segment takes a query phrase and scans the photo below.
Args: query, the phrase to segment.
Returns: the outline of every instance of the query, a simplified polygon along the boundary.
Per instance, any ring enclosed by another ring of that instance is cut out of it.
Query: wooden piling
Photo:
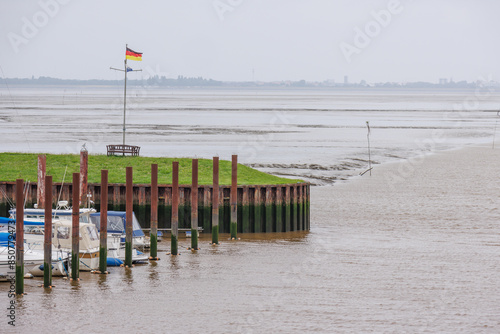
[[[150,260],[158,260],[157,253],[157,240],[158,218],[158,164],[152,164],[151,167],[151,222],[150,245]]]
[[[86,206],[89,199],[87,196],[88,182],[88,151],[83,147],[80,152],[80,205],[84,207]]]
[[[232,155],[232,177],[230,197],[231,216],[230,227],[230,233],[231,239],[237,239],[237,155]]]
[[[297,186],[295,185],[293,185],[292,209],[292,231],[297,231],[298,216],[298,212],[297,207],[298,209],[298,202],[297,204],[298,199],[297,192]]]
[[[273,232],[273,208],[272,195],[272,191],[270,186],[266,187],[265,209],[265,217],[266,215],[265,224],[265,232],[268,233]]]
[[[249,190],[248,186],[244,186],[243,188],[242,195],[242,232],[245,233],[249,233],[251,232],[250,219],[250,209],[249,194]]]
[[[212,244],[219,244],[219,157],[213,157],[213,177],[212,200]]]
[[[192,173],[191,196],[191,248],[197,251],[198,247],[198,159],[192,159]]]
[[[178,213],[179,205],[179,185],[178,181],[179,167],[179,162],[175,161],[172,164],[173,168],[172,175],[172,208],[171,231],[171,255],[178,255],[178,231],[179,217]]]
[[[15,286],[16,294],[21,295],[24,293],[24,197],[23,195],[24,183],[23,179],[17,179],[16,182],[16,265],[15,263],[16,281]]]
[[[261,233],[262,231],[262,212],[261,191],[261,187],[259,186],[255,186],[254,191],[254,233]]]
[[[44,184],[46,188],[45,195],[44,199],[46,204],[45,208],[44,237],[44,287],[49,289],[52,285],[52,204],[52,176],[45,176]]]
[[[206,185],[203,189],[203,232],[206,233],[211,233],[211,208],[212,206],[211,201],[212,201],[210,188]]]
[[[99,264],[99,271],[103,274],[107,272],[107,215],[108,193],[108,170],[101,170],[101,188],[100,201],[101,205],[100,212],[100,241]]]
[[[276,208],[276,216],[275,214],[276,220],[276,232],[282,232],[283,230],[283,214],[282,216],[283,210],[282,204],[283,202],[283,198],[282,187],[278,185],[276,188],[276,198],[275,202]]]
[[[284,203],[285,213],[285,232],[289,232],[291,229],[291,204],[290,199],[291,201],[291,195],[290,186],[287,185],[285,188],[285,199]]]
[[[45,193],[46,185],[45,187],[46,165],[46,155],[38,155],[38,170],[37,191],[37,205],[39,209],[43,209],[45,206]]]
[[[126,223],[125,254],[125,266],[132,267],[133,231],[133,167],[126,167]]]
[[[79,184],[80,182],[79,177],[79,173],[73,173],[72,196],[72,256],[71,260],[72,268],[71,278],[74,280],[79,280],[79,203],[80,197]]]

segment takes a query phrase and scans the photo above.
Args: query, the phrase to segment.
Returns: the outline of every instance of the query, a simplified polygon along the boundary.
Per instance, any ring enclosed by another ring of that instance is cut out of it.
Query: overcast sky
[[[218,80],[247,81],[299,80],[316,81],[331,79],[341,83],[346,74],[351,82],[410,81],[437,82],[439,78],[473,81],[482,77],[500,81],[500,19],[500,0],[277,0],[166,0],[156,1],[100,0],[51,0],[29,1],[0,0],[0,64],[2,77],[18,77],[45,76],[82,79],[121,79],[122,75],[108,68],[123,66],[126,42],[134,51],[143,52],[143,62],[129,61],[129,65],[145,71],[131,74],[132,78],[144,78],[156,74],[169,77],[186,76],[201,76]]]

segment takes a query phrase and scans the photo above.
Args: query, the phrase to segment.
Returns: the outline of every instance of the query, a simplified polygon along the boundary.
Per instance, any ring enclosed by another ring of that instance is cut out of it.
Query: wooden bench
[[[121,154],[124,155],[129,154],[132,156],[139,156],[140,147],[139,146],[127,145],[107,145],[107,154],[108,156],[117,154]]]

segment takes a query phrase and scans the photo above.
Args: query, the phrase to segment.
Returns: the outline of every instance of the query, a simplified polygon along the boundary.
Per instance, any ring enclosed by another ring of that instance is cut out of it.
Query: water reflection
[[[110,274],[98,274],[98,281],[97,279],[98,287],[102,290],[108,290],[110,287],[108,283],[108,275]]]

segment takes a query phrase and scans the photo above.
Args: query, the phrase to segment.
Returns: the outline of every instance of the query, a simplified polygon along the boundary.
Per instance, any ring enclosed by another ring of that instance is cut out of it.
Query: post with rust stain
[[[232,177],[230,197],[231,216],[230,227],[230,233],[231,239],[237,239],[237,155],[232,155]]]
[[[99,269],[100,273],[105,274],[107,271],[107,216],[108,194],[108,170],[101,170],[101,178],[100,217],[100,241],[99,264]]]
[[[212,201],[212,244],[218,244],[219,242],[219,157],[213,157],[213,178]]]
[[[37,191],[37,205],[39,209],[43,209],[45,206],[45,191],[46,185],[45,187],[46,165],[46,156],[44,155],[38,155],[38,170]]]
[[[79,203],[80,197],[79,184],[80,182],[79,177],[79,173],[73,173],[72,196],[72,252],[71,265],[72,271],[71,276],[72,280],[79,280]]]
[[[158,164],[152,164],[151,167],[151,222],[150,245],[150,260],[158,260],[157,253],[157,239],[158,217]]]
[[[52,284],[52,204],[52,176],[45,176],[44,184],[46,188],[45,195],[44,199],[46,204],[45,208],[44,237],[44,288],[51,288]]]
[[[15,271],[16,275],[15,282],[15,290],[17,295],[22,295],[24,292],[24,198],[23,193],[24,183],[23,179],[17,179],[16,182],[16,260]]]
[[[192,174],[191,197],[191,248],[194,250],[198,250],[198,159],[192,159]]]
[[[125,266],[132,267],[132,252],[133,246],[132,242],[133,232],[133,167],[126,167],[126,227],[125,250]]]
[[[171,255],[178,255],[178,231],[179,217],[178,213],[179,199],[179,185],[178,180],[179,166],[179,162],[175,161],[174,160],[173,165],[172,178],[172,208],[171,231]]]
[[[85,147],[82,147],[80,154],[80,205],[85,207],[89,199],[87,198],[88,180],[88,152]]]

